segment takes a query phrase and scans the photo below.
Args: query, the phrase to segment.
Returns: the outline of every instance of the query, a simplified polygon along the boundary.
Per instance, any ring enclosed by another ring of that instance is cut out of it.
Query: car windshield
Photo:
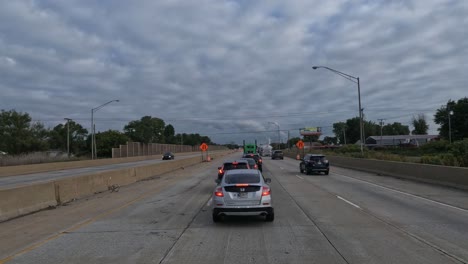
[[[248,183],[260,183],[260,176],[257,174],[228,174],[225,179],[225,183],[229,184]]]

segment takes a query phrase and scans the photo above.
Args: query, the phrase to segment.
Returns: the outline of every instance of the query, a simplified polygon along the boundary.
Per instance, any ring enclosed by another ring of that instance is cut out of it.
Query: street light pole
[[[95,133],[94,116],[94,112],[98,111],[99,110],[105,106],[113,102],[119,102],[119,100],[111,100],[97,107],[91,109],[91,144],[92,156],[92,160],[96,158],[97,158],[97,152],[95,138]]]
[[[312,68],[315,70],[321,68],[326,69],[348,80],[357,84],[358,90],[358,100],[359,106],[358,104],[359,110],[358,108],[359,113],[360,125],[359,123],[360,129],[360,144],[361,156],[363,153],[363,120],[361,103],[360,88],[360,81],[359,77],[355,77],[345,73],[336,70],[325,66],[313,66]]]
[[[452,137],[451,126],[451,115],[453,115],[453,111],[451,110],[449,110],[448,113],[449,129],[449,142],[451,145],[452,141]]]
[[[69,134],[70,136],[69,127],[69,121],[73,119],[67,118],[65,118],[63,119],[67,121],[67,155],[69,159],[70,157],[70,139]]]

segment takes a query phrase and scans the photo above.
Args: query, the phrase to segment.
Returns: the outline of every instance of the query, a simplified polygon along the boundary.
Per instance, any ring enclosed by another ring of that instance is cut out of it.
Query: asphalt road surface
[[[69,205],[0,223],[0,263],[236,263],[468,263],[468,193],[460,190],[378,176],[351,170],[333,167],[329,176],[299,174],[298,161],[290,159],[272,160],[265,158],[264,163],[264,174],[272,179],[271,187],[276,216],[274,223],[264,222],[263,217],[230,217],[219,223],[213,223],[211,218],[210,199],[215,184],[216,168],[222,161],[201,164],[128,186],[122,187],[119,193],[102,193],[87,199],[80,200]],[[232,157],[241,156],[236,152]]]

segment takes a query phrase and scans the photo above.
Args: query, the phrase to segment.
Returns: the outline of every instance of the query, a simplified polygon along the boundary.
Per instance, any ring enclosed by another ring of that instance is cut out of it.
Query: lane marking
[[[284,168],[282,167],[279,168],[282,170],[284,170]]]
[[[391,188],[380,185],[363,180],[359,179],[349,176],[337,173],[332,173],[337,175],[346,177],[350,179],[368,184],[377,187],[390,191],[392,191],[397,193],[402,194],[415,198],[430,202],[443,206],[448,207],[452,209],[456,209],[466,213],[468,210],[463,208],[451,205],[433,200],[416,195],[409,193],[401,191]]]
[[[213,201],[212,196],[208,201],[206,205],[208,207],[210,207]]]
[[[297,177],[303,180],[304,180],[304,178],[298,175],[294,175]]]
[[[357,205],[349,201],[344,198],[341,197],[337,195],[336,197],[341,200],[359,209],[361,209],[360,206]]]

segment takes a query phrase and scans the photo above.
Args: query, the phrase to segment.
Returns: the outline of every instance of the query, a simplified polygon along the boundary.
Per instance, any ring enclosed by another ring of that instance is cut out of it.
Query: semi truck
[[[244,154],[249,153],[257,153],[257,142],[255,139],[255,144],[246,144],[244,139],[243,143],[243,147],[244,151],[243,149]]]

